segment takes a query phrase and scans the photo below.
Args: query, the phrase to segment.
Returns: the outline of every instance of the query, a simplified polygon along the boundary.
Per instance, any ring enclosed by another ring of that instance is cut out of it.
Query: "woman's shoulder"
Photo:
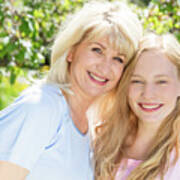
[[[63,110],[67,105],[66,101],[61,91],[57,86],[49,84],[42,84],[40,85],[34,85],[28,88],[21,93],[19,97],[15,99],[15,101],[6,109],[9,110],[13,108],[14,109],[21,108],[25,111],[34,111],[40,113],[38,114],[45,113],[50,113],[56,111],[60,112],[62,108]]]
[[[30,87],[23,91],[20,95],[15,101],[15,103],[19,101],[22,101],[31,104],[31,103],[35,105],[36,104],[47,105],[48,107],[49,103],[58,104],[59,102],[64,103],[65,100],[63,95],[60,89],[58,86],[50,84],[42,84],[40,85],[34,85]]]
[[[53,137],[57,134],[57,130],[61,127],[63,120],[64,122],[63,116],[65,111],[63,106],[65,102],[59,88],[48,85],[35,86],[29,88],[22,92],[20,96],[10,105],[6,108],[0,112],[0,160],[9,161],[19,165],[24,168],[31,169],[42,152],[46,146],[49,146]]]
[[[28,88],[22,92],[20,96],[10,105],[6,108],[4,110],[0,111],[0,120],[1,120],[5,122],[15,121],[12,119],[16,119],[16,122],[20,121],[23,122],[27,121],[33,123],[39,123],[39,126],[41,123],[46,124],[50,124],[48,123],[55,124],[52,126],[59,126],[62,122],[63,117],[67,111],[68,105],[67,107],[66,101],[61,91],[57,86],[48,84],[43,84],[41,85],[32,85],[34,86]]]

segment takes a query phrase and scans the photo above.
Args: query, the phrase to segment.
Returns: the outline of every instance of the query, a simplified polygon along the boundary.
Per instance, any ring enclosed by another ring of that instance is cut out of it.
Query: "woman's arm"
[[[56,133],[61,124],[61,111],[63,111],[63,106],[59,108],[59,100],[57,95],[52,90],[52,92],[48,89],[43,89],[39,87],[32,88],[23,93],[20,97],[17,98],[15,102],[0,112],[0,180],[24,180],[26,176],[33,168],[36,164],[40,156],[44,151],[51,143],[51,141]]]
[[[25,178],[29,172],[28,170],[12,163],[4,161],[0,161],[0,179],[5,180],[25,180]]]

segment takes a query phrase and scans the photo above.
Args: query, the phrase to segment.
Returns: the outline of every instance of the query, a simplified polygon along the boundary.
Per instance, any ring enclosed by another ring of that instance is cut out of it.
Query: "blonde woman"
[[[180,104],[179,100],[180,94],[180,44],[171,34],[159,36],[154,34],[151,34],[144,37],[140,43],[139,50],[135,58],[125,71],[122,78],[117,91],[115,103],[110,105],[103,98],[99,103],[104,102],[108,104],[103,104],[103,113],[95,116],[103,117],[103,121],[94,124],[95,129],[92,133],[94,140],[94,149],[96,176],[96,180],[102,179],[129,180],[180,180],[180,156],[179,152],[180,148]],[[124,122],[123,129],[121,127]]]
[[[88,125],[85,113],[90,104],[98,97],[103,94],[113,92],[119,81],[124,68],[137,49],[139,40],[142,34],[142,27],[136,15],[123,3],[97,2],[93,2],[85,5],[80,11],[73,15],[69,22],[64,27],[57,36],[52,49],[51,68],[47,78],[47,82],[41,85],[32,87],[27,90],[8,107],[0,112],[0,179],[5,180],[68,180],[86,180],[93,179],[89,154],[89,149]]]

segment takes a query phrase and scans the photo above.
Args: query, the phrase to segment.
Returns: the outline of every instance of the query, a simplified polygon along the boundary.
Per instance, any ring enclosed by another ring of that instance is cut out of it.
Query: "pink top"
[[[132,170],[136,168],[142,161],[141,160],[129,159],[124,159],[118,169],[117,173],[115,177],[115,180],[126,180],[126,179]],[[174,166],[170,167],[164,177],[164,180],[180,180],[180,159],[179,159]],[[160,177],[158,177],[154,180],[160,180]]]

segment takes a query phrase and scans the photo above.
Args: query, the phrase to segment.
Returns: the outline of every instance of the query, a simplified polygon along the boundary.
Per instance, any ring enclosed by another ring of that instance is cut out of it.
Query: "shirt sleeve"
[[[169,168],[164,177],[164,180],[179,180],[180,178],[180,159],[179,157],[176,163],[177,164],[172,164]]]
[[[53,99],[49,94],[39,90],[38,91],[34,91],[26,93],[18,98],[14,103],[2,111],[0,111],[0,160],[12,162],[25,168],[31,170],[34,165],[45,148],[49,143],[51,139],[55,133],[57,124],[54,123],[54,119],[56,118],[56,113],[55,109],[56,109]]]

